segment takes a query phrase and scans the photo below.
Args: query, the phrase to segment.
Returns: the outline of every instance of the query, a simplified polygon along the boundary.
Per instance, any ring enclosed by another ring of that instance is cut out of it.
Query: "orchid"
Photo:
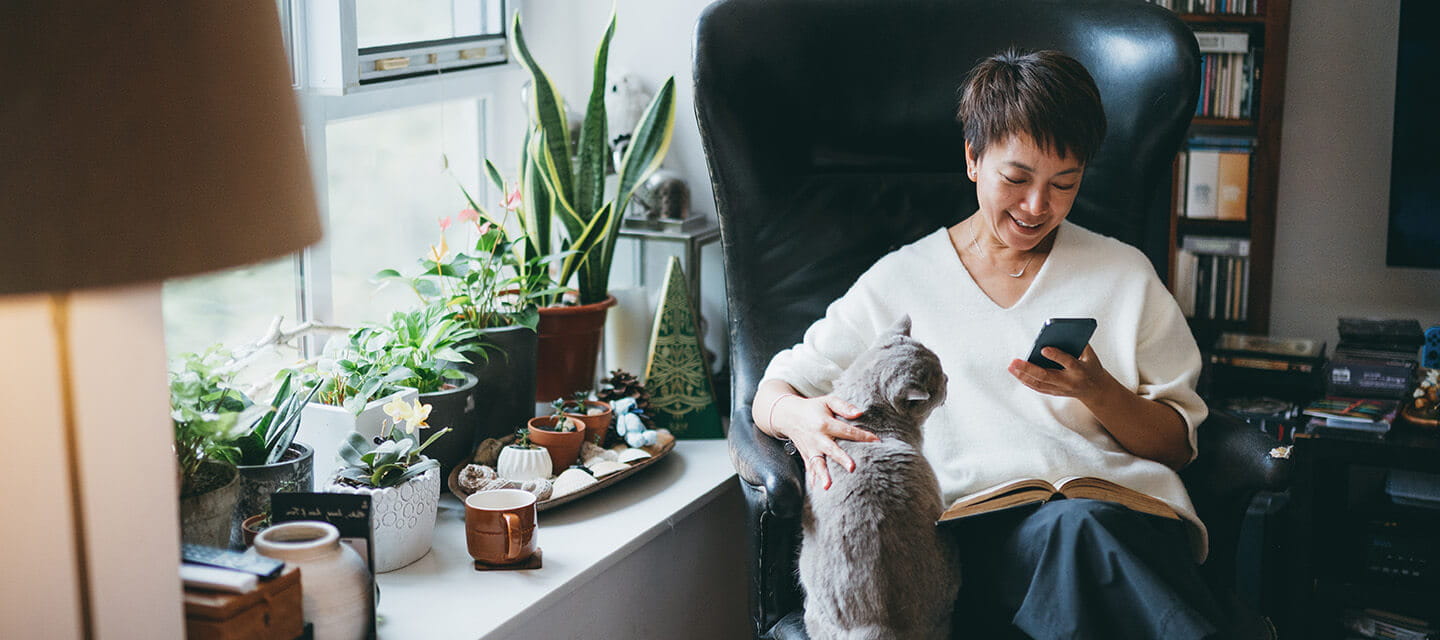
[[[426,422],[433,406],[427,404],[421,404],[417,398],[412,405],[398,398],[383,406],[383,410],[394,422],[397,427],[403,421],[405,434],[412,435],[418,427],[429,426]]]

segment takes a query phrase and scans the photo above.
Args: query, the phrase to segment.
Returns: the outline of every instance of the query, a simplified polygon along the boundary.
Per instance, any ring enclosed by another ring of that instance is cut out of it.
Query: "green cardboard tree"
[[[651,408],[656,428],[667,428],[678,438],[723,438],[724,434],[709,372],[705,362],[698,332],[695,311],[678,257],[671,256],[653,327],[645,374],[645,388],[651,395]]]

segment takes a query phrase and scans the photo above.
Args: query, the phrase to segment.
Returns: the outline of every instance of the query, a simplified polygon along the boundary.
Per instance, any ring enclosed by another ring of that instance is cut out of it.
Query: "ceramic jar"
[[[500,477],[517,482],[523,482],[531,480],[542,480],[550,477],[552,472],[552,465],[550,453],[543,447],[536,447],[527,449],[511,445],[502,448],[499,455],[496,472]]]
[[[364,561],[354,549],[340,543],[338,529],[325,522],[296,521],[274,525],[264,530],[256,537],[255,548],[258,553],[298,566],[301,571],[302,604],[305,620],[313,624],[315,640],[347,640],[364,638],[368,632],[373,609],[371,602],[371,579]]]
[[[441,475],[438,469],[433,468],[400,485],[382,488],[353,486],[332,481],[325,491],[332,493],[362,494],[371,496],[371,525],[374,541],[374,567],[378,574],[402,568],[422,558],[431,548],[435,523],[437,517]]]

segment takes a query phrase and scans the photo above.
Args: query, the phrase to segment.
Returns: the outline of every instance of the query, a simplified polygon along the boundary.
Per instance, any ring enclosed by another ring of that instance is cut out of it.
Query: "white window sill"
[[[476,571],[466,549],[463,504],[443,491],[431,553],[406,568],[380,575],[379,634],[384,639],[425,638],[527,637],[522,632],[537,616],[651,541],[734,486],[735,475],[724,440],[680,441],[667,459],[601,492],[538,515],[538,544],[543,550],[543,569],[526,571]]]

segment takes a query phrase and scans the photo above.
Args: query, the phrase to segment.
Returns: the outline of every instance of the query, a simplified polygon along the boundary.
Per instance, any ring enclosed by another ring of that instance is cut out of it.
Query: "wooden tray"
[[[651,457],[629,464],[629,468],[611,474],[584,489],[566,495],[537,502],[537,510],[542,511],[565,504],[600,491],[625,479],[652,465],[669,454],[674,448],[676,439],[672,436],[650,447],[642,447]],[[457,465],[450,473],[447,483],[450,493],[463,502],[470,495],[459,486],[458,478],[465,465]]]

